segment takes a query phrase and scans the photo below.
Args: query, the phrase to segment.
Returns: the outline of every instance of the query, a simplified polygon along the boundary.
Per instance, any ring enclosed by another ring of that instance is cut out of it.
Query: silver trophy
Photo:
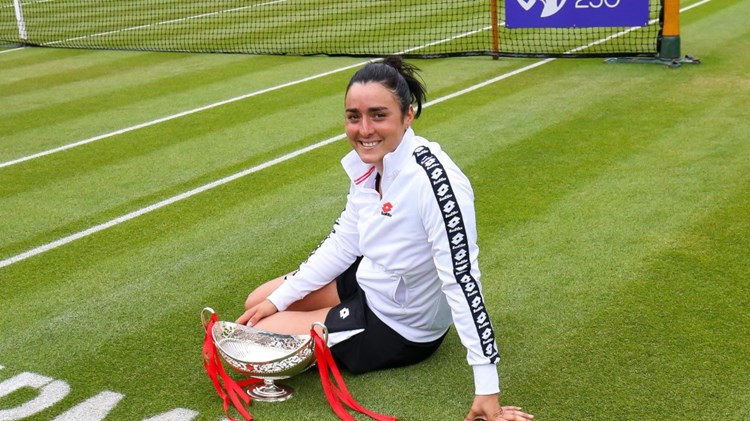
[[[285,384],[276,383],[276,381],[289,378],[306,370],[316,363],[314,341],[310,334],[294,335],[274,333],[226,321],[216,321],[212,328],[213,341],[222,358],[235,370],[245,375],[263,380],[263,384],[258,384],[249,388],[246,392],[258,401],[273,402],[283,401],[291,398],[294,392],[293,388]],[[206,306],[200,314],[204,329],[208,329],[208,321],[215,312],[212,308]],[[328,331],[324,324],[317,322],[312,325],[317,326],[322,330],[324,342],[328,342]]]

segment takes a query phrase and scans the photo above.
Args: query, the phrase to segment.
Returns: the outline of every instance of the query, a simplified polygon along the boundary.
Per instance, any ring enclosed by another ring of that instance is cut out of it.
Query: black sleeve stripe
[[[482,344],[484,355],[494,363],[499,362],[499,355],[496,345],[495,337],[482,295],[479,292],[478,284],[471,274],[471,263],[466,231],[463,218],[445,169],[440,162],[427,147],[420,146],[413,153],[417,162],[425,171],[430,181],[436,199],[441,211],[451,250],[453,271],[456,282],[460,284],[466,300],[472,311],[473,321]]]

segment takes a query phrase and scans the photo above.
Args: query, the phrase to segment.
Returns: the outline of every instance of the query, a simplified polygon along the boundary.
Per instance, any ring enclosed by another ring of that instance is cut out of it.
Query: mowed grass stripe
[[[742,282],[748,275],[747,258],[739,254],[728,258],[736,262],[728,267],[705,256],[696,256],[691,265],[668,257],[676,249],[696,247],[717,253],[710,241],[697,242],[689,232],[706,214],[703,208],[732,208],[735,197],[748,193],[746,189],[724,190],[722,200],[704,196],[701,188],[690,191],[699,200],[682,202],[677,209],[673,200],[663,200],[666,191],[679,186],[684,179],[668,177],[659,191],[648,197],[623,190],[622,195],[639,203],[627,203],[629,199],[609,200],[609,206],[601,206],[602,200],[577,203],[562,217],[556,215],[510,238],[504,254],[509,262],[524,262],[503,276],[522,284],[525,300],[508,300],[509,308],[503,309],[501,319],[509,320],[512,326],[525,326],[524,330],[509,330],[505,340],[514,345],[506,357],[516,361],[516,377],[524,379],[523,390],[532,390],[542,398],[546,415],[553,419],[570,415],[570,407],[579,418],[597,418],[616,411],[625,419],[636,419],[644,413],[672,414],[681,419],[700,419],[690,415],[706,410],[730,416],[738,407],[735,397],[743,394],[741,386],[747,372],[745,356],[749,345],[735,325],[747,319],[741,311]],[[705,229],[721,230],[721,224],[708,217]],[[651,166],[646,178],[660,178],[659,166]],[[632,399],[644,402],[638,410],[622,404]],[[703,273],[696,273],[694,266],[701,261],[706,267]],[[565,224],[576,217],[581,222],[571,227]],[[726,173],[743,182],[749,181],[735,173]],[[727,289],[740,292],[740,296],[724,293]],[[736,412],[728,419],[745,419]],[[539,274],[538,267],[547,268],[548,274]],[[539,345],[535,350],[525,346],[533,342]],[[730,375],[726,370],[733,366],[737,371]],[[596,219],[589,216],[593,212],[601,213]],[[704,399],[714,394],[722,399]],[[581,398],[588,403],[584,406],[579,405]],[[726,320],[736,321],[722,327]]]
[[[15,160],[25,161],[24,154],[46,154],[45,148],[58,147],[66,148],[108,138],[144,127],[210,109],[306,81],[312,74],[322,77],[327,75],[332,65],[345,64],[337,69],[350,67],[353,59],[333,59],[328,62],[314,58],[308,69],[297,65],[302,58],[287,58],[280,60],[276,57],[222,55],[215,58],[203,55],[106,52],[89,52],[89,57],[96,61],[97,54],[109,57],[115,64],[87,78],[87,71],[75,70],[71,80],[56,86],[39,85],[33,76],[27,84],[37,89],[22,95],[2,99],[15,102],[16,107],[7,107],[6,131],[10,136],[0,138],[0,143],[9,145],[3,151],[6,166]],[[138,65],[129,70],[122,69],[121,61],[138,60],[138,57],[157,62],[150,66]],[[86,62],[77,57],[76,63]],[[39,120],[47,123],[40,126]]]
[[[609,282],[610,289],[603,298],[600,313],[587,318],[585,322],[568,329],[569,335],[563,342],[569,346],[553,354],[555,359],[536,377],[536,383],[549,393],[550,419],[566,415],[555,409],[572,404],[577,389],[599,390],[600,400],[591,400],[583,415],[619,412],[626,419],[636,419],[645,412],[666,414],[677,419],[700,419],[696,413],[709,411],[724,419],[746,420],[750,413],[744,404],[750,396],[745,380],[750,373],[746,356],[750,348],[745,332],[749,322],[747,309],[748,284],[741,280],[750,278],[746,253],[748,227],[747,218],[749,190],[740,188],[728,200],[715,203],[714,212],[686,227],[663,248],[644,259],[644,267],[623,282]],[[586,373],[571,373],[564,380],[556,374],[572,364],[586,365]],[[619,403],[627,399],[643,402],[640,408],[624,407]]]
[[[82,60],[76,60],[77,67],[64,72],[60,71],[38,78],[33,77],[13,84],[14,88],[4,95],[3,101],[13,101],[19,106],[6,110],[2,129],[9,138],[24,136],[32,138],[47,138],[50,144],[61,139],[77,140],[130,125],[160,115],[179,112],[198,102],[187,95],[175,95],[192,90],[198,92],[219,81],[224,83],[248,71],[252,58],[231,56],[235,61],[224,60],[208,65],[209,61],[194,56],[179,54],[126,54],[114,52],[102,54],[113,57],[106,62],[81,68]]]
[[[25,207],[31,207],[15,220],[5,220],[6,246],[18,249],[47,238],[56,237],[91,226],[91,221],[104,220],[217,179],[265,162],[324,138],[325,131],[338,133],[338,118],[310,118],[310,125],[278,125],[278,121],[286,120],[290,112],[300,117],[320,109],[338,109],[340,97],[332,98],[317,94],[303,96],[313,103],[304,102],[294,96],[287,98],[295,107],[286,109],[269,107],[258,113],[263,104],[245,104],[232,107],[227,113],[207,113],[191,120],[190,126],[176,121],[161,125],[157,129],[126,135],[114,145],[98,144],[75,152],[77,161],[87,163],[84,171],[66,159],[49,159],[25,165],[21,176],[14,179],[29,181],[3,184],[7,198],[1,205],[9,211]],[[33,207],[46,202],[49,206]],[[29,183],[39,180],[34,187]]]

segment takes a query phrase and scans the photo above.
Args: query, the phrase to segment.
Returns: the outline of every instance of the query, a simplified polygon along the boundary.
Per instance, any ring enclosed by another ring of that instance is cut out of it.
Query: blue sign
[[[505,0],[506,10],[506,27],[511,28],[558,28],[581,27],[638,27],[648,25],[649,17],[649,0]]]

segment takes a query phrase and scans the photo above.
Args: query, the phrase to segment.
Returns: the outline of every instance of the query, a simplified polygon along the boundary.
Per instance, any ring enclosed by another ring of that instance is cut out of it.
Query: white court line
[[[4,50],[0,50],[0,54],[6,53],[9,52],[22,50],[26,47],[18,47],[16,48]]]
[[[280,157],[202,186],[135,211],[69,236],[60,239],[12,257],[0,262],[0,268],[7,266],[61,246],[122,223],[198,194],[275,165],[344,138],[344,133],[312,145],[287,154]]]
[[[291,159],[334,142],[346,138],[345,134],[338,135],[242,171],[164,200],[77,233],[68,236],[17,255],[4,260],[0,261],[0,268],[5,267],[96,233],[180,201],[243,177]],[[539,61],[472,86],[429,102],[422,105],[425,108],[476,90],[488,85],[535,68],[556,60],[556,57]],[[706,3],[712,0],[704,0],[680,10],[682,12]],[[621,34],[629,33],[631,30],[624,30]]]
[[[23,2],[22,0],[21,4],[22,6],[26,6],[41,3],[46,3],[56,1],[54,0],[37,0],[35,1],[29,1]],[[15,6],[11,3],[5,5],[1,5],[0,8],[14,8]]]

